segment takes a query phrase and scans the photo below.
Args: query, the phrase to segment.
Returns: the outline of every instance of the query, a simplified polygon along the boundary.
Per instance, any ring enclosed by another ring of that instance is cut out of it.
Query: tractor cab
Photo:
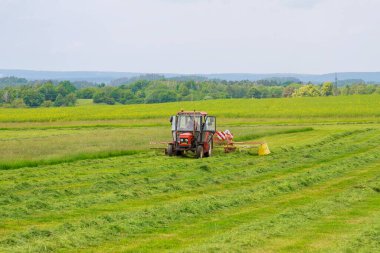
[[[182,111],[177,113],[177,115],[170,117],[171,126],[173,142],[169,143],[166,152],[169,156],[176,155],[180,155],[188,151],[195,152],[197,157],[199,158],[211,156],[213,145],[213,136],[216,130],[216,118],[212,116],[208,116],[206,112],[195,112],[197,111],[190,112]]]

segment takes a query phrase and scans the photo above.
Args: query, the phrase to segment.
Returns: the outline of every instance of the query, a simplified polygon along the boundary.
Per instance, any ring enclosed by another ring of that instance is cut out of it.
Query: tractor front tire
[[[213,144],[212,139],[209,143],[209,150],[205,153],[205,157],[211,157],[212,156],[212,152]]]
[[[212,154],[212,148],[210,143],[208,151],[205,153],[205,157],[210,157]]]
[[[196,157],[201,159],[201,157],[202,159],[204,155],[203,146],[199,145],[198,147],[197,145],[196,152]]]
[[[167,148],[167,155],[169,156],[173,156],[174,154],[174,149],[172,144],[169,144]]]

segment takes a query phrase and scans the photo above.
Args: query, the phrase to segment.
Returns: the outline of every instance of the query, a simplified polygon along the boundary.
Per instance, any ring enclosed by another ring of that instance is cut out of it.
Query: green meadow
[[[110,120],[125,119],[129,120],[144,119],[158,119],[167,118],[168,114],[176,112],[181,109],[192,110],[204,110],[218,117],[231,118],[255,118],[280,119],[315,118],[317,117],[338,119],[345,118],[370,118],[379,117],[380,94],[365,96],[361,95],[334,97],[320,97],[310,98],[306,97],[277,99],[232,99],[170,103],[156,104],[132,105],[118,105],[112,106],[94,105],[82,102],[83,105],[78,107],[57,107],[26,109],[0,108],[0,122],[50,122],[55,121]]]
[[[94,105],[84,100],[77,107],[21,109],[0,108],[0,252],[380,252],[380,94],[336,97],[259,99],[235,99],[141,105]],[[211,158],[196,159],[191,156],[177,157],[165,157],[162,149],[153,149],[149,142],[170,140],[169,117],[181,109],[206,111],[217,118],[217,130],[229,129],[238,141],[266,141],[272,153],[267,156],[257,156],[255,149],[226,154],[217,148]]]

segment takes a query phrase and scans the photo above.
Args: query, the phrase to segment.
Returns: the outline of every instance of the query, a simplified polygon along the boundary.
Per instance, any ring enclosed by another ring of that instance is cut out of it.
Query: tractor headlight
[[[182,138],[180,139],[181,143],[186,143],[187,144],[188,143],[188,139],[186,138]]]

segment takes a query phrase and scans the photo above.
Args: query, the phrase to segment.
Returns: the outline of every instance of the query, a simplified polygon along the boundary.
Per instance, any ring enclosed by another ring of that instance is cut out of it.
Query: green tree
[[[320,92],[318,90],[314,85],[310,84],[306,85],[304,85],[299,88],[294,94],[293,92],[293,97],[313,97],[320,96]]]
[[[121,100],[122,96],[121,98],[122,93],[118,92],[123,90],[112,87],[107,86],[100,89],[94,94],[93,99],[94,103],[104,103],[112,105],[116,103],[116,99]]]
[[[54,106],[61,107],[59,106],[64,106],[65,102],[64,96],[62,94],[58,94],[58,95],[55,101],[54,102]]]
[[[262,95],[260,91],[255,87],[251,87],[248,92],[248,96],[251,98],[261,98],[261,94]]]
[[[140,90],[136,92],[136,96],[137,98],[141,98],[141,99],[145,98],[146,95],[144,91],[142,90]],[[132,96],[128,98],[126,95],[127,100],[128,99],[133,99],[133,95],[131,92],[126,94],[131,94],[128,96]],[[129,90],[126,90],[127,93]]]
[[[105,103],[110,105],[114,105],[116,103],[115,99],[109,96],[106,96],[104,102]]]
[[[122,89],[117,89],[117,88],[112,90],[108,93],[110,93],[110,97],[111,97],[116,101],[121,101],[123,98],[124,93]]]
[[[135,97],[131,90],[129,89],[120,89],[121,95],[120,99],[117,101],[123,104],[130,103],[128,102],[132,101]],[[136,97],[144,95],[142,90],[136,92]]]
[[[4,103],[9,103],[11,100],[11,96],[9,91],[7,90],[3,90],[1,96],[1,102]]]
[[[18,99],[14,99],[11,104],[11,107],[14,108],[21,108],[26,107],[26,105],[23,100],[24,99],[19,98]]]
[[[63,81],[59,83],[57,87],[57,93],[63,95],[61,96],[65,96],[76,91],[76,87],[69,81]]]
[[[94,94],[97,90],[97,88],[93,87],[89,87],[81,89],[76,92],[77,94],[77,98],[88,99],[92,99]]]
[[[269,90],[270,97],[277,98],[281,97],[283,93],[284,88],[280,86],[272,86],[268,87],[268,92]]]
[[[74,106],[76,103],[77,99],[75,94],[73,93],[68,94],[65,98],[64,96],[64,105],[67,106]]]
[[[296,90],[297,89],[293,86],[286,86],[283,91],[282,96],[285,97],[292,97],[293,94]]]
[[[130,85],[129,88],[133,91],[131,92],[135,93],[140,90],[144,89],[146,87],[150,84],[152,83],[146,80],[139,80],[135,82]]]
[[[39,88],[39,92],[43,95],[45,100],[55,101],[53,100],[55,100],[57,96],[57,92],[56,88],[53,84],[54,83],[50,82],[51,81],[45,83]]]
[[[190,94],[190,92],[189,88],[184,85],[180,85],[179,90],[179,94],[182,96],[186,96]]]
[[[104,103],[106,99],[106,96],[104,91],[100,90],[98,90],[98,92],[97,90],[93,96],[93,102],[96,103]]]
[[[147,102],[145,103],[157,103],[170,102],[177,101],[177,95],[174,91],[170,90],[155,90],[147,96],[145,101]]]
[[[44,101],[44,97],[41,93],[36,90],[32,89],[31,89],[27,91],[23,98],[24,103],[28,106],[31,107],[37,107],[41,105]]]
[[[333,95],[333,92],[334,86],[332,82],[324,82],[321,88],[320,92],[321,96],[329,96]]]
[[[349,85],[346,85],[346,86],[340,89],[340,94],[343,95],[349,95],[351,94],[351,90]]]
[[[45,100],[42,104],[41,106],[46,107],[51,107],[55,104],[53,102],[49,100]]]

